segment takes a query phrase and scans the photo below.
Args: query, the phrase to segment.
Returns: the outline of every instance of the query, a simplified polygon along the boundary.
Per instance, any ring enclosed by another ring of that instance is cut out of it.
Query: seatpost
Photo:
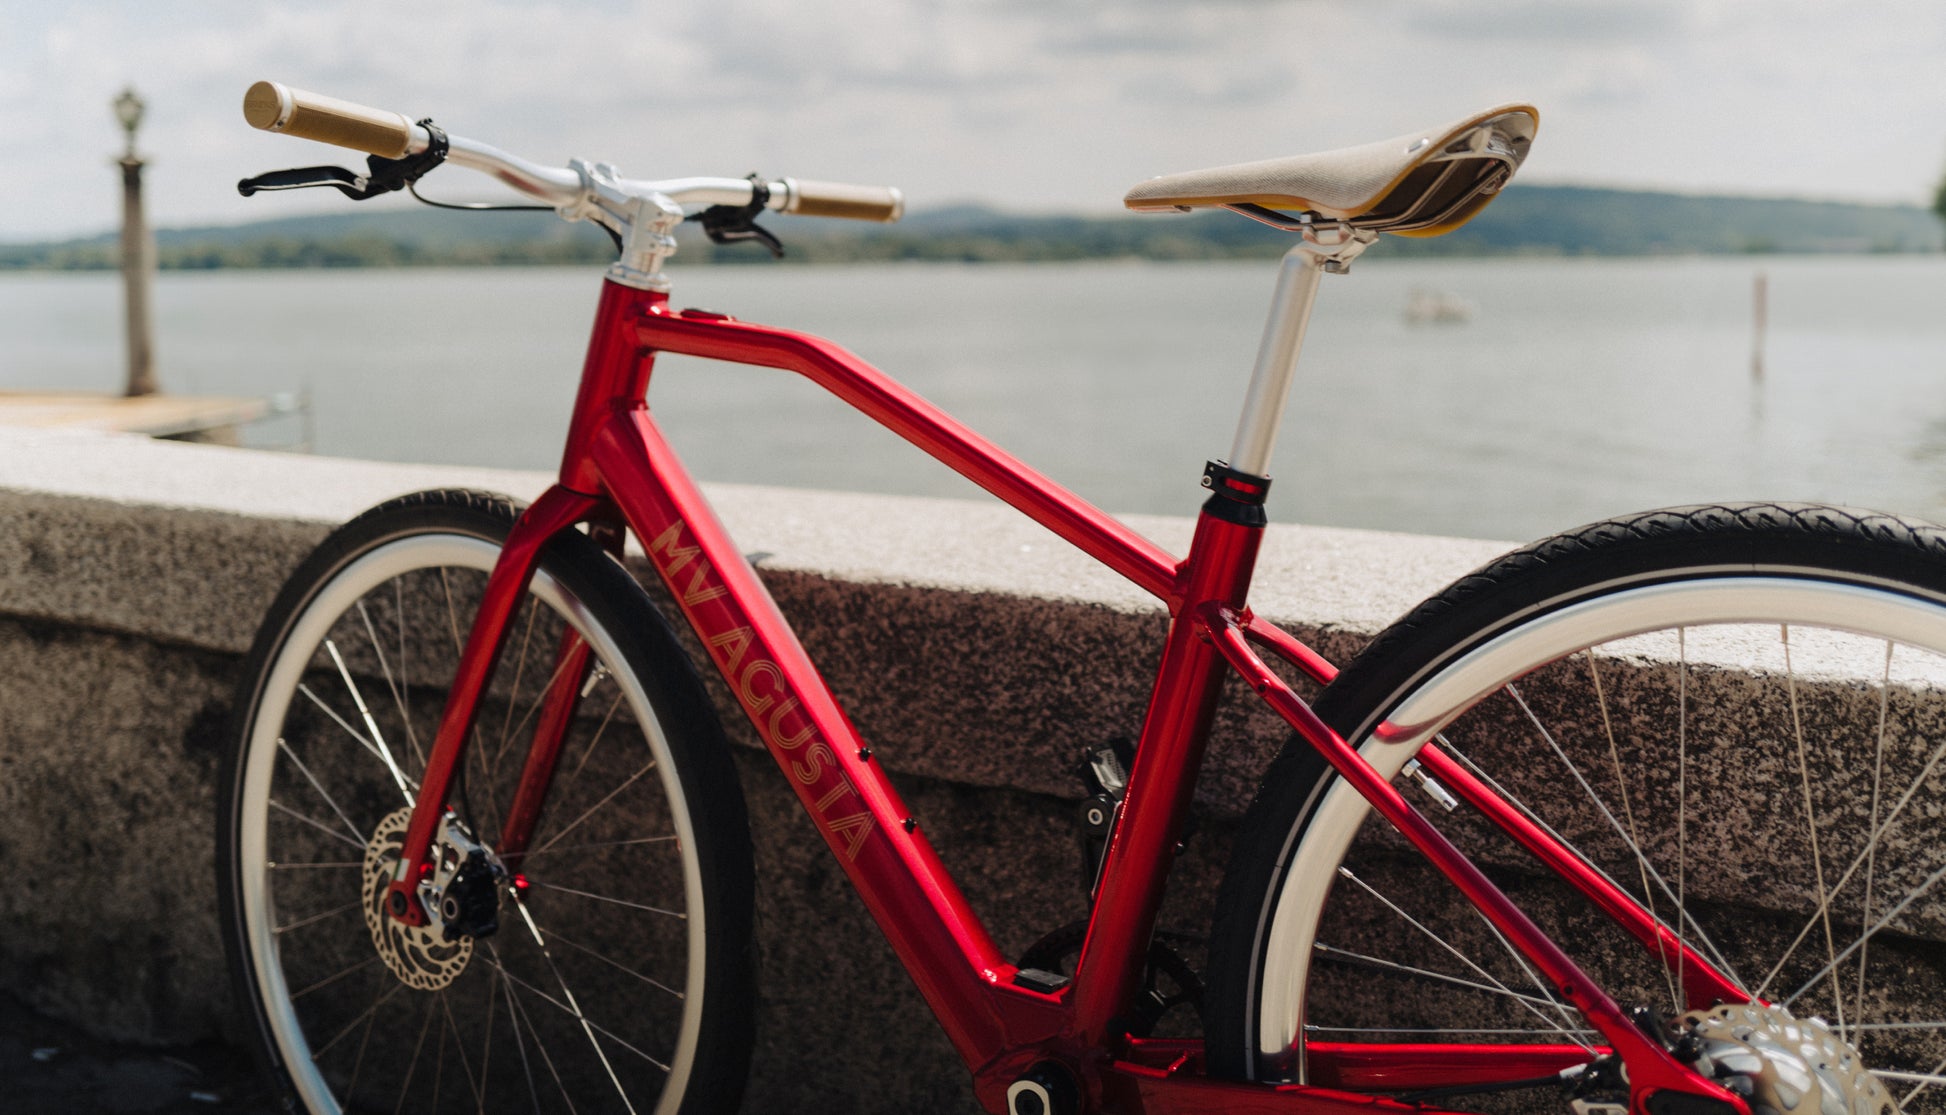
[[[1351,227],[1343,222],[1305,223],[1298,229],[1301,239],[1282,259],[1274,295],[1228,464],[1238,471],[1265,478],[1322,273],[1347,274],[1351,261],[1376,239],[1376,233]]]

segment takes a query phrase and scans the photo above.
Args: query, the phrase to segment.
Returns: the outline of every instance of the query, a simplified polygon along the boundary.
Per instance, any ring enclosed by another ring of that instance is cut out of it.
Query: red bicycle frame
[[[1301,1110],[1326,1115],[1384,1108],[1425,1111],[1371,1092],[1530,1078],[1588,1061],[1582,1046],[1306,1044],[1309,1084],[1272,1086],[1206,1078],[1196,1043],[1139,1040],[1115,1031],[1114,1020],[1139,984],[1170,861],[1185,820],[1223,679],[1234,671],[1475,904],[1624,1060],[1638,1113],[1667,1115],[1658,1097],[1713,1102],[1747,1115],[1743,1101],[1681,1066],[1326,724],[1263,661],[1258,646],[1321,683],[1336,671],[1302,642],[1252,616],[1245,601],[1263,529],[1247,515],[1223,514],[1222,492],[1201,513],[1187,558],[1180,561],[1020,462],[843,349],[816,337],[739,322],[721,314],[670,309],[666,295],[605,282],[558,482],[522,515],[489,578],[414,806],[389,903],[393,916],[418,924],[425,916],[414,896],[480,698],[500,652],[505,628],[548,538],[586,522],[617,552],[622,522],[636,533],[662,580],[969,1068],[982,1104],[1004,1111],[1006,1087],[1039,1062],[1056,1061],[1076,1077],[1090,1105],[1158,1112]],[[786,622],[659,431],[644,401],[656,354],[664,351],[800,373],[1165,602],[1172,617],[1118,824],[1108,845],[1093,913],[1071,983],[1052,994],[1021,986]],[[1681,964],[1692,1008],[1744,993],[1580,858],[1429,746],[1421,754],[1430,771],[1672,965]],[[541,811],[558,748],[588,666],[588,649],[571,633],[564,641],[498,852],[516,866]],[[1261,495],[1240,479],[1232,494]]]

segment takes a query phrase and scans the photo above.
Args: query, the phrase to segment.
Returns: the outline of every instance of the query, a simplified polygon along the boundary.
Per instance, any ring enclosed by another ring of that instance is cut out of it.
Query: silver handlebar
[[[589,193],[599,187],[578,167],[545,167],[486,144],[449,134],[446,162],[483,172],[506,186],[563,210],[565,215],[592,200]],[[701,205],[748,205],[753,197],[751,180],[734,178],[694,177],[664,180],[634,180],[608,177],[601,182],[629,198],[663,197],[678,206]],[[766,183],[769,195],[765,208],[781,211],[788,209],[795,190],[789,178]],[[427,129],[413,124],[407,146],[408,154],[423,153],[432,143]]]

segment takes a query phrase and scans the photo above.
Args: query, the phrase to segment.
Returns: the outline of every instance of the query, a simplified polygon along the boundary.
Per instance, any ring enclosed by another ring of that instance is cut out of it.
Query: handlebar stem
[[[672,287],[661,266],[679,247],[672,233],[685,216],[679,203],[658,190],[632,191],[612,165],[572,159],[569,166],[582,178],[583,188],[575,200],[556,209],[565,220],[593,220],[613,230],[623,245],[621,255],[606,273],[611,281],[632,288],[667,293]]]
[[[660,268],[678,248],[672,232],[684,217],[683,204],[748,204],[753,195],[750,181],[739,179],[689,178],[659,182],[624,179],[613,165],[572,158],[567,169],[538,166],[487,145],[450,136],[448,161],[483,172],[514,189],[553,204],[559,216],[568,221],[590,220],[611,230],[622,244],[622,254],[607,274],[611,280],[633,288],[667,293],[671,284]],[[771,183],[770,209],[783,209],[793,195],[785,182]],[[423,149],[428,137],[423,128],[414,127],[408,149]]]

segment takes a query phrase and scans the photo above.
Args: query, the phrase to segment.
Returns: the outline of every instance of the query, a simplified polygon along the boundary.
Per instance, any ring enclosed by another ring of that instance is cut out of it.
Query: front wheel
[[[703,1112],[735,1108],[747,1066],[752,1004],[752,869],[747,820],[722,733],[686,655],[636,583],[588,537],[570,532],[548,543],[482,704],[437,846],[452,919],[480,932],[415,931],[384,916],[383,899],[463,639],[516,510],[508,501],[473,492],[426,492],[381,505],[334,532],[293,576],[266,618],[244,670],[221,787],[219,886],[234,983],[277,1091],[312,1113],[367,1110]],[[577,695],[538,825],[519,860],[498,860],[500,831],[547,695]],[[560,653],[581,643],[586,658]]]
[[[1715,1045],[1714,1074],[1782,1115],[1946,1109],[1946,839],[1946,532],[1892,518],[1811,506],[1743,505],[1668,510],[1593,525],[1513,552],[1451,586],[1387,630],[1325,691],[1316,708],[1626,1009],[1642,1005],[1704,1044],[1735,1029],[1740,1046]],[[1213,929],[1206,1024],[1212,1072],[1241,1077],[1437,1096],[1584,1062],[1601,1041],[1467,903],[1299,739],[1274,764],[1242,828]],[[1712,1024],[1681,964],[1666,964],[1469,808],[1448,809],[1412,761],[1429,742],[1581,856],[1765,1008]],[[1424,728],[1405,744],[1378,741],[1381,722]]]

